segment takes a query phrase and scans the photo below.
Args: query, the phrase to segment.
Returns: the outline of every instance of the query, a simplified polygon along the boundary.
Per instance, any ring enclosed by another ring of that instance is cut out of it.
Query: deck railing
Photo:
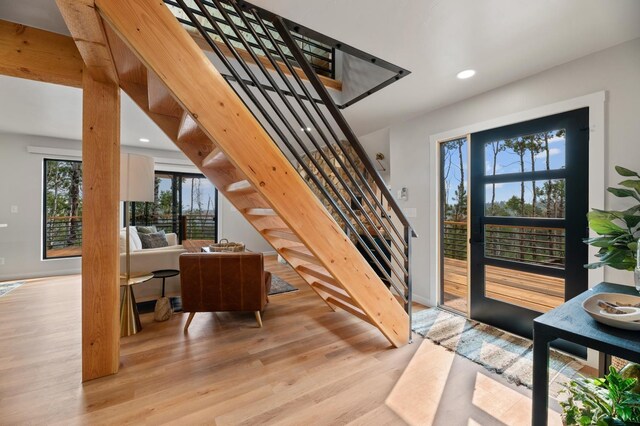
[[[181,219],[175,218],[171,215],[162,215],[145,220],[137,217],[136,224],[145,226],[154,225],[160,230],[167,232],[173,232],[181,230],[182,239],[199,239],[216,240],[217,224],[215,215],[211,214],[188,214],[181,216]],[[80,247],[82,244],[82,216],[56,216],[47,218],[45,226],[46,234],[46,250],[58,249],[62,249],[70,247]]]
[[[498,259],[515,261],[540,265],[564,267],[565,255],[564,229],[556,228],[521,226],[485,225],[485,256]],[[462,260],[467,260],[467,223],[456,221],[444,221],[443,245],[444,257]]]

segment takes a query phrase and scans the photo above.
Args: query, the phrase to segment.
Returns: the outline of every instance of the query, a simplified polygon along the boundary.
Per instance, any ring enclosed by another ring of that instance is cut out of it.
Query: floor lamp
[[[131,279],[130,256],[130,202],[154,202],[154,196],[155,179],[154,170],[154,161],[152,157],[136,154],[127,153],[121,154],[120,173],[120,200],[125,202],[124,203],[126,238],[126,268],[124,277],[129,281]]]

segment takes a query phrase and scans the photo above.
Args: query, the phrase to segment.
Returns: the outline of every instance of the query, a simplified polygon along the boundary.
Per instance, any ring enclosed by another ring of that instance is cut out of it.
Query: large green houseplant
[[[599,235],[585,240],[585,242],[600,249],[596,255],[599,260],[585,266],[592,269],[604,266],[609,266],[616,269],[632,271],[636,268],[637,259],[638,239],[640,235],[640,174],[620,166],[616,166],[616,172],[627,179],[620,182],[621,188],[608,187],[608,192],[620,198],[633,198],[637,204],[623,211],[593,209],[588,215],[589,227]]]

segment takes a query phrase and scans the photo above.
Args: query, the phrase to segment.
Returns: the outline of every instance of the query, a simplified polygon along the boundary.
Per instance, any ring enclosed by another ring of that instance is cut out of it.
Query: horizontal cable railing
[[[217,240],[217,223],[215,215],[209,214],[186,214],[174,219],[173,215],[139,216],[135,218],[135,224],[143,226],[153,226],[168,233],[175,232],[181,234],[183,239]],[[64,249],[71,247],[80,247],[82,243],[82,216],[56,216],[46,218],[45,228],[46,236],[46,250]]]
[[[484,242],[485,246],[485,257],[555,267],[564,267],[565,261],[565,252],[564,229],[543,227],[521,226],[486,225]],[[443,244],[444,256],[447,258],[463,260],[467,259],[467,222],[444,221]]]
[[[229,0],[174,0],[180,8],[179,19],[186,19],[198,30],[222,65],[221,73],[232,76],[227,81],[245,103],[337,221],[341,224],[356,246],[389,288],[401,297],[406,309],[410,314],[411,298],[410,249],[411,238],[415,235],[407,220],[321,81],[309,59],[310,55],[302,48],[295,28],[289,28],[283,19],[244,2]],[[300,69],[304,72],[305,80],[299,75]]]

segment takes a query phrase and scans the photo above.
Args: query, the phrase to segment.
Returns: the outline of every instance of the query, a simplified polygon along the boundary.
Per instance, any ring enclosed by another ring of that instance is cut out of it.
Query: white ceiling
[[[286,0],[253,0],[256,4],[410,70],[412,74],[345,110],[345,114],[357,134],[363,135],[419,114],[465,99],[555,66],[640,36],[640,0],[415,0],[411,1],[333,0],[316,1]],[[80,139],[81,94],[79,90],[0,76],[0,131],[5,131]],[[53,0],[0,0],[0,18],[60,32],[66,29]],[[172,143],[123,95],[122,143],[140,146],[137,138],[148,137],[156,149],[174,149]],[[456,79],[456,73],[467,68],[477,69],[477,76],[463,81]]]

